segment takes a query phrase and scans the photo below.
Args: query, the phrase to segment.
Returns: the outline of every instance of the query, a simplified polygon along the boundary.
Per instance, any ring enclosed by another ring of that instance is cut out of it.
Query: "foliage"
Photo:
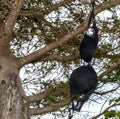
[[[69,0],[24,0],[21,10],[16,22],[12,33],[11,50],[17,58],[23,58],[28,55],[51,44],[56,41],[60,41],[61,39],[66,37],[66,35],[71,34],[76,30],[83,28],[83,22],[87,23],[86,19],[89,14],[91,10],[91,5],[89,1]],[[82,60],[80,59],[78,50],[81,39],[82,40],[84,32],[86,32],[85,28],[79,35],[79,33],[73,37],[68,41],[49,51],[41,57],[33,61],[21,68],[20,75],[24,90],[26,91],[27,95],[33,95],[49,89],[50,94],[42,100],[41,99],[38,105],[42,104],[43,107],[52,105],[53,103],[56,104],[61,101],[64,97],[68,97],[69,91],[69,87],[68,83],[69,77],[72,71],[77,67],[84,64]],[[98,75],[108,70],[120,60],[120,18],[119,14],[120,10],[120,6],[117,2],[110,8],[105,10],[101,10],[101,14],[97,14],[96,17],[97,25],[101,34],[101,36],[94,60],[93,61],[93,65]],[[93,96],[93,99],[97,99],[99,103],[102,99],[103,103],[107,99],[110,104],[114,102],[118,104],[119,98],[120,74],[120,67],[116,66],[111,72],[107,73],[104,77],[100,77],[99,84],[97,88],[95,96]],[[0,13],[4,21],[6,21],[6,17],[5,17],[10,9],[11,2],[9,1],[6,2],[2,0],[0,6]],[[113,3],[110,0],[97,0],[95,9],[102,9],[104,5]],[[114,110],[110,110],[104,114],[106,119],[117,116],[120,117],[120,112]],[[92,104],[92,99],[86,104]],[[114,97],[117,95],[116,100]]]
[[[105,113],[105,119],[108,119],[112,117],[120,118],[120,112],[119,112],[112,110]]]

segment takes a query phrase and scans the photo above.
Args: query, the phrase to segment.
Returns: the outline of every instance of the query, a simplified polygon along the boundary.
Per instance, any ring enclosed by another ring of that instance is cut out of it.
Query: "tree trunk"
[[[0,50],[0,57],[1,55],[0,62],[0,119],[27,119],[27,109],[26,111],[27,107],[24,103],[26,103],[22,98],[20,91],[18,87],[19,87],[18,85],[19,75],[19,71],[17,63],[17,59],[9,52],[5,50],[5,52],[2,50]],[[1,47],[3,48],[0,48],[1,49],[5,49],[5,47]],[[24,108],[23,106],[24,104]]]

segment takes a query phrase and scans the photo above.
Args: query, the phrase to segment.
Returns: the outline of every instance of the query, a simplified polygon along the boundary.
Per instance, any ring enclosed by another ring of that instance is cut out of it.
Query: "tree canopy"
[[[120,118],[120,112],[117,107],[120,105],[120,93],[119,95],[120,87],[120,0],[11,0],[0,0],[0,13],[1,17],[0,19],[1,31],[0,35],[1,39],[0,51],[5,52],[3,53],[7,54],[9,49],[6,44],[10,44],[10,49],[12,53],[16,58],[19,68],[20,80],[22,84],[22,87],[26,93],[26,98],[29,104],[28,115],[32,117],[39,116],[43,115],[47,113],[54,115],[60,116],[67,116],[68,106],[70,104],[69,89],[69,77],[72,71],[78,66],[83,65],[83,61],[79,55],[78,49],[84,33],[87,31],[87,25],[89,18],[91,10],[91,2],[95,1],[95,16],[98,28],[101,35],[96,53],[93,60],[93,65],[98,75],[99,83],[96,90],[89,100],[85,105],[89,105],[97,103],[98,105],[102,105],[100,111],[92,115],[93,111],[80,112],[82,118],[88,118],[96,119],[104,115],[106,119],[110,117],[116,117]],[[103,108],[106,103],[108,104]],[[4,55],[2,53],[1,57]],[[54,111],[58,111],[54,113]]]

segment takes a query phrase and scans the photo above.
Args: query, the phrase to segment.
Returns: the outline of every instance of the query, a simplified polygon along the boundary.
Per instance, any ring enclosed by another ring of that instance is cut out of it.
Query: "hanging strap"
[[[90,25],[92,19],[95,19],[94,10],[95,2],[93,0],[92,5],[92,11],[89,18],[88,25],[88,29]]]

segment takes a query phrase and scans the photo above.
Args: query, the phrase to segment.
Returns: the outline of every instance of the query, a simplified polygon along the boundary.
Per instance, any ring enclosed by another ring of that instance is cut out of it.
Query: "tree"
[[[53,0],[0,0],[0,23],[1,27],[0,40],[0,91],[0,115],[1,119],[26,119],[33,115],[41,115],[46,113],[55,111],[60,108],[70,103],[69,92],[68,78],[73,67],[78,66],[82,62],[79,57],[78,52],[79,41],[82,39],[83,33],[87,28],[87,24],[91,7],[90,2],[86,0],[82,1],[72,0],[57,1]],[[120,49],[119,20],[120,19],[116,11],[119,11],[120,7],[120,0],[107,0],[101,1],[97,0],[96,3],[95,13],[97,21],[102,37],[99,42],[99,46],[96,53],[94,66],[99,67],[98,71],[99,77],[99,84],[95,95],[103,96],[111,92],[115,91],[119,88],[120,70],[120,57],[119,53]],[[34,87],[40,85],[40,89],[37,94],[26,95],[23,87],[31,84],[31,80],[34,83]],[[120,104],[119,98],[113,98],[109,101],[114,104],[98,115],[95,118],[107,112],[107,117],[109,114],[109,109]],[[52,73],[57,74],[52,71],[56,68],[58,74],[60,74],[62,68],[63,73],[62,76],[58,76],[53,80],[42,81],[41,79],[45,78]],[[111,17],[107,17],[107,19],[101,19],[101,17],[97,16],[100,12],[107,10],[111,13]],[[20,81],[20,70],[22,67],[26,74],[34,74],[33,78],[22,76],[24,80]],[[116,84],[114,89],[99,91],[108,83],[112,84]],[[67,79],[64,81],[58,81],[57,78],[62,79]],[[118,112],[114,111],[115,116],[118,115]],[[58,69],[61,67],[60,71]]]

